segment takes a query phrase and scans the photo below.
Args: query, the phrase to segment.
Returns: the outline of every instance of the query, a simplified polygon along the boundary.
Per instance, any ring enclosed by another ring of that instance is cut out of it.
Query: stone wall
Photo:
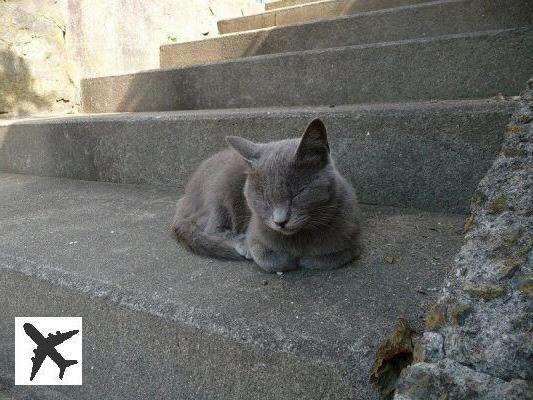
[[[28,115],[59,114],[77,111],[79,104],[79,81],[84,77],[116,74],[159,67],[159,46],[163,44],[197,39],[217,35],[216,20],[246,15],[264,10],[264,5],[252,0],[9,0],[0,0],[0,118],[10,118]]]
[[[77,100],[76,86],[71,77],[71,65],[65,49],[66,1],[48,1],[36,0],[10,1],[0,0],[0,118],[13,117],[31,114],[35,115],[42,114],[71,112],[76,106]]]
[[[159,0],[155,1],[137,0],[68,0],[69,21],[67,27],[67,44],[69,52],[79,63],[80,69],[75,78],[115,74],[159,67],[159,46],[168,43],[189,41],[218,35],[216,20],[257,13],[264,9],[264,5],[252,0]]]
[[[533,156],[533,80],[529,81],[529,88],[521,97],[516,112],[507,128],[501,153],[480,184],[472,200],[472,214],[466,219],[465,228],[467,232],[464,245],[457,256],[450,277],[445,286],[443,296],[427,317],[428,330],[415,348],[415,364],[403,370],[394,399],[399,400],[522,400],[533,399]]]

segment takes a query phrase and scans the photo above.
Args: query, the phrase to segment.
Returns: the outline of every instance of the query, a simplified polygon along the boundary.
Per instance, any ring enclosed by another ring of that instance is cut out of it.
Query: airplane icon
[[[57,331],[55,335],[50,333],[46,339],[31,323],[25,323],[23,326],[24,330],[29,337],[37,344],[37,348],[33,351],[35,355],[31,359],[33,363],[30,379],[31,382],[39,370],[47,355],[60,369],[59,378],[63,379],[65,369],[70,366],[79,363],[75,360],[65,360],[61,354],[54,348],[79,332],[79,330],[75,330],[63,333]]]

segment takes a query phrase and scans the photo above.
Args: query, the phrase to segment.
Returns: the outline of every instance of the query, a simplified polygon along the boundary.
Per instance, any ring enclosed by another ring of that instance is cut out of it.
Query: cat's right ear
[[[250,166],[254,166],[257,162],[260,156],[260,145],[243,138],[235,136],[229,136],[225,138],[227,142]]]
[[[314,119],[309,125],[301,139],[299,146],[296,153],[296,163],[301,166],[308,167],[323,167],[328,163],[330,150],[327,137],[326,129],[323,123],[320,119]]]

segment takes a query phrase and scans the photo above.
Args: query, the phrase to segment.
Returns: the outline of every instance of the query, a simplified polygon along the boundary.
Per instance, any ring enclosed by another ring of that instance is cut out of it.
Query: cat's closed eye
[[[292,199],[295,199],[306,191],[307,187],[303,187],[299,189],[292,197]]]
[[[271,211],[272,209],[271,203],[266,200],[262,200],[256,199],[258,200],[254,200],[254,205],[256,209],[264,213],[267,213]]]

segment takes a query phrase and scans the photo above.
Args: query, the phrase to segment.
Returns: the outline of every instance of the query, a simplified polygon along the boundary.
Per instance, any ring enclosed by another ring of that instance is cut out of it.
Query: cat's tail
[[[222,234],[207,234],[191,220],[185,218],[178,221],[174,221],[173,228],[175,234],[179,242],[192,252],[199,255],[212,257],[225,260],[243,260],[244,258],[236,249],[237,243]]]

